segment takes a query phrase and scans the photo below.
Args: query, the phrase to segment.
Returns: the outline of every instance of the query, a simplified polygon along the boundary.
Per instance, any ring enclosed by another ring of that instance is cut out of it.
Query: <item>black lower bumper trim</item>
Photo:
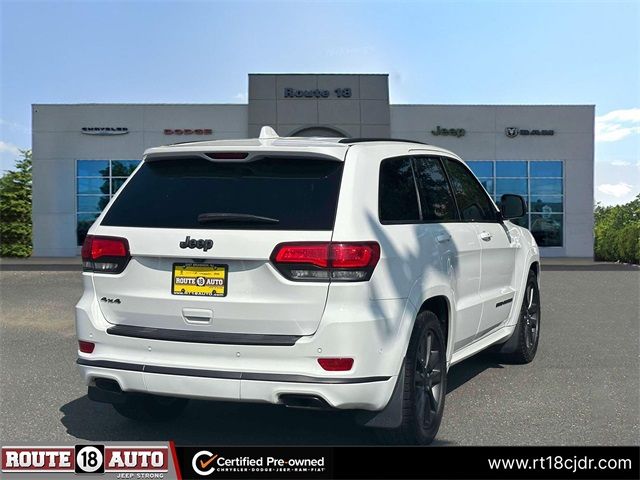
[[[301,383],[328,384],[354,384],[387,381],[391,377],[383,376],[350,378],[334,377],[316,377],[303,375],[247,372],[237,372],[183,368],[136,364],[102,360],[92,360],[84,358],[78,358],[76,362],[80,365],[121,370],[170,375],[210,378],[242,380]]]
[[[192,330],[167,329],[126,325],[115,325],[107,329],[107,333],[113,335],[156,340],[182,342],[217,344],[273,346],[293,346],[302,336],[296,335],[254,334],[212,332]]]

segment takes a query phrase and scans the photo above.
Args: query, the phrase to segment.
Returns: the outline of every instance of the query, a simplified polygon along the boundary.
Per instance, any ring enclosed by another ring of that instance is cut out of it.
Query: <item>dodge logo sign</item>
[[[164,134],[167,135],[212,135],[212,129],[208,128],[197,128],[195,129],[164,129]]]

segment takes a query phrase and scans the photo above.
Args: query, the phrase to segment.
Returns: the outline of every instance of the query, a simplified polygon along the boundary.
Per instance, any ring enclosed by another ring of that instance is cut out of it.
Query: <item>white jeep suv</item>
[[[120,414],[139,420],[160,420],[178,416],[190,398],[281,404],[292,407],[354,410],[361,424],[378,428],[394,442],[426,444],[434,439],[443,416],[447,368],[492,345],[505,358],[518,363],[530,362],[536,353],[540,328],[539,253],[531,233],[507,220],[525,215],[524,199],[514,195],[502,196],[499,209],[463,161],[451,152],[418,142],[380,139],[280,138],[267,126],[258,139],[186,143],[147,149],[143,161],[92,226],[82,248],[84,293],[75,310],[79,343],[78,364],[92,400],[111,403]]]

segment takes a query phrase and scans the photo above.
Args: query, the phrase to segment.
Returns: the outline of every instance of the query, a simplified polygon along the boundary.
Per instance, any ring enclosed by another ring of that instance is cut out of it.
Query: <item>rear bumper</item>
[[[78,353],[78,365],[85,384],[95,386],[95,380],[102,378],[116,381],[122,391],[205,399],[252,402],[282,403],[282,395],[312,395],[324,400],[330,407],[342,409],[360,409],[376,411],[383,409],[391,397],[406,349],[410,330],[415,313],[411,304],[404,299],[383,300],[371,308],[345,309],[345,303],[327,304],[321,325],[314,335],[301,337],[291,345],[209,343],[163,340],[108,333],[113,325],[107,322],[101,313],[91,285],[85,285],[85,292],[76,307],[76,326],[78,339],[95,343],[93,354]],[[323,370],[316,360],[321,357],[354,357],[353,370],[346,372],[331,372]],[[91,282],[90,277],[85,277],[85,282]]]
[[[312,383],[308,377],[304,382],[294,381],[221,378],[220,374],[229,374],[236,376],[238,372],[198,371],[184,372],[171,368],[172,373],[154,373],[165,369],[155,368],[153,373],[142,370],[128,370],[123,368],[138,368],[142,366],[112,363],[96,362],[79,359],[78,363],[85,382],[92,387],[96,379],[108,379],[116,381],[123,392],[138,392],[181,397],[231,401],[278,403],[286,403],[282,398],[293,395],[301,395],[320,398],[333,408],[380,410],[387,404],[395,384],[395,378],[371,379],[361,382],[351,378],[347,384],[343,379],[335,379],[339,383],[329,383],[331,379],[322,379],[323,383]]]

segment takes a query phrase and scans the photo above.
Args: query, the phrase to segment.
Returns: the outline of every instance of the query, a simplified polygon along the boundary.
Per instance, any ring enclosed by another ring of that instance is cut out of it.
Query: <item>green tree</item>
[[[640,194],[635,199],[626,204],[605,207],[599,204],[595,207],[595,227],[594,231],[595,241],[595,256],[597,260],[626,262],[631,263],[640,263]]]
[[[0,256],[21,257],[27,257],[31,255],[32,249],[32,154],[31,150],[20,150],[21,158],[17,159],[14,169],[6,171],[0,178]]]

